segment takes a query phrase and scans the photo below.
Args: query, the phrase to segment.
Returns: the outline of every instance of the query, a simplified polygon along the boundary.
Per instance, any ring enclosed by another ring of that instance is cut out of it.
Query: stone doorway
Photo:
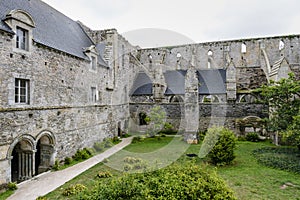
[[[52,165],[53,165],[53,161],[54,147],[52,138],[47,135],[43,135],[37,142],[35,158],[35,175],[45,172],[51,169]]]
[[[33,145],[29,142],[25,140],[21,140],[21,141],[17,143],[14,147],[11,156],[12,154],[11,167],[11,178],[12,182],[20,182],[31,178],[34,174],[34,165],[33,167],[34,159],[33,161],[34,156]]]

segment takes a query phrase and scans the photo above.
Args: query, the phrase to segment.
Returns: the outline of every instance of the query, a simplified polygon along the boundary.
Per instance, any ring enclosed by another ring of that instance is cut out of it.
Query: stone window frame
[[[90,102],[95,103],[98,101],[98,91],[96,86],[91,86],[90,89]]]
[[[16,28],[16,48],[21,49],[25,51],[29,51],[29,34],[28,30],[18,26]]]
[[[33,28],[35,28],[35,23],[31,15],[25,11],[23,10],[12,10],[7,14],[5,19],[4,20],[4,21],[11,29],[15,34],[12,40],[12,46],[13,52],[17,53],[26,54],[31,54],[33,43]],[[27,32],[26,44],[25,48],[21,48],[17,46],[18,39],[18,30],[22,30],[26,32]]]
[[[15,78],[15,93],[14,91],[15,99],[15,104],[24,104],[29,105],[30,103],[30,81],[29,79],[19,78]],[[23,89],[23,93],[22,91]]]
[[[241,45],[241,52],[242,54],[246,54],[247,52],[247,46],[245,42],[244,41]]]
[[[93,71],[97,71],[97,57],[93,55],[92,55],[90,59],[91,59],[91,70]]]

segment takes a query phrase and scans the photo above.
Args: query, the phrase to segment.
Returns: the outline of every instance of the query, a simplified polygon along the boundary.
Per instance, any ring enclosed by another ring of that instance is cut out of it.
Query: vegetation
[[[214,199],[236,199],[233,194],[233,193],[215,173],[211,173],[210,171],[192,163],[187,163],[184,165],[172,165],[166,168],[152,172],[144,173],[126,174],[120,177],[111,178],[107,183],[99,182],[95,188],[81,197],[83,199],[105,199],[109,200],[120,199],[160,199],[164,200],[175,199],[205,199],[209,200]]]
[[[221,176],[234,191],[238,199],[253,200],[271,199],[274,200],[289,199],[294,200],[299,199],[300,193],[299,187],[300,185],[300,175],[294,173],[271,168],[261,164],[256,160],[257,155],[253,155],[252,152],[257,149],[262,149],[268,147],[274,147],[270,142],[258,142],[260,143],[243,141],[244,142],[237,142],[237,147],[235,151],[236,157],[232,165],[225,166],[216,168],[218,176]],[[100,163],[67,183],[56,190],[45,196],[49,199],[77,199],[84,198],[86,193],[89,194],[100,184],[104,184],[112,182],[112,179],[117,181],[123,177],[123,173],[114,170],[101,163]],[[172,140],[176,140],[183,143],[180,138],[165,137],[160,140],[153,138],[146,138],[142,141],[128,146],[125,150],[133,152],[144,152],[142,153],[152,152],[168,144]],[[201,144],[191,145],[182,157],[176,161],[175,165],[185,165],[191,161],[189,160],[195,160],[196,165],[203,166],[204,160],[198,157],[192,158],[187,157],[186,154],[198,154]],[[87,190],[69,197],[63,196],[62,193],[65,189],[76,184],[82,184],[86,186]],[[97,174],[100,172],[106,172],[106,171],[111,173],[113,177],[103,178],[97,178]],[[214,166],[207,165],[204,170],[204,172],[208,168],[216,169]],[[276,148],[280,149],[283,147],[277,147]],[[286,188],[283,186],[288,185]]]
[[[206,136],[203,142],[203,146],[200,148],[202,149],[200,157],[205,157],[206,155],[210,158],[211,162],[215,165],[227,165],[232,163],[235,157],[234,152],[236,145],[236,139],[234,134],[231,130],[221,127],[213,127],[208,129]]]
[[[253,154],[260,163],[267,166],[274,168],[280,169],[293,172],[298,173],[300,174],[300,167],[299,156],[300,156],[299,152],[296,148],[288,147],[267,147],[263,148],[257,149],[253,151]]]
[[[255,142],[257,142],[261,139],[259,139],[259,135],[257,133],[253,132],[254,133],[247,133],[246,137],[244,138],[248,141]]]
[[[157,134],[164,128],[166,116],[166,112],[159,106],[156,106],[152,108],[149,114],[146,118],[145,120],[149,126],[148,131],[147,129],[147,134],[151,137],[155,136]]]
[[[299,120],[300,104],[300,80],[297,80],[294,74],[290,73],[288,78],[279,80],[278,82],[271,81],[269,85],[265,85],[257,90],[263,97],[265,102],[272,108],[272,112],[269,119],[267,120],[268,124],[268,130],[272,132],[281,132],[286,139],[296,139],[296,145],[300,145],[300,136],[299,131],[294,131],[294,128],[296,128]],[[287,134],[284,132],[288,130]],[[292,122],[293,125],[289,126]]]

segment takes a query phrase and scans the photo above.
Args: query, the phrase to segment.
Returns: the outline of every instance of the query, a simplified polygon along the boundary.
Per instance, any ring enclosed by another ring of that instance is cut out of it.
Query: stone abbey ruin
[[[0,185],[13,181],[23,181],[50,169],[56,159],[60,160],[72,155],[79,149],[92,146],[96,142],[108,137],[118,136],[131,130],[145,130],[144,118],[152,107],[159,105],[166,111],[167,119],[177,130],[181,130],[188,140],[199,130],[204,130],[214,124],[228,127],[238,134],[243,130],[257,127],[241,127],[237,122],[242,120],[263,118],[268,116],[268,107],[260,102],[260,96],[250,92],[271,80],[278,80],[293,72],[299,77],[300,73],[300,35],[296,35],[211,42],[159,48],[142,49],[132,45],[114,29],[104,30],[92,30],[81,23],[72,20],[40,0],[0,0],[0,7],[0,139]]]

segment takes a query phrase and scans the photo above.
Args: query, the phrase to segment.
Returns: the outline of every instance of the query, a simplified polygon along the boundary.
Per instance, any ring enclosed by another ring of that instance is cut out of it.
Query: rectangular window
[[[15,79],[15,103],[20,104],[29,104],[29,99],[30,85],[30,81],[26,79]]]
[[[29,45],[28,39],[29,41],[28,36],[28,31],[22,28],[18,27],[17,26],[16,43],[16,48],[22,49],[28,51],[28,43]]]
[[[96,102],[97,100],[97,92],[96,94],[97,90],[96,92],[96,87],[91,87],[91,100],[92,102]]]
[[[96,70],[97,64],[97,62],[96,57],[92,56],[91,59],[91,64],[92,70]]]

